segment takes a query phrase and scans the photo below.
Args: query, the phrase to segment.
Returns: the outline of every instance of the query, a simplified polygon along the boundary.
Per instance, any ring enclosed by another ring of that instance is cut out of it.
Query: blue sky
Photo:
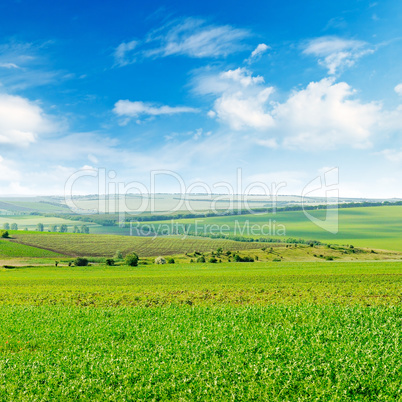
[[[197,181],[212,184],[223,181],[235,183],[237,171],[241,167],[244,186],[257,181],[269,184],[287,182],[280,194],[299,194],[312,179],[334,167],[339,168],[340,195],[344,197],[402,197],[401,179],[402,173],[402,3],[398,1],[251,1],[247,2],[211,1],[195,2],[79,1],[57,2],[52,1],[2,0],[0,6],[0,194],[63,194],[66,179],[81,168],[114,170],[118,182],[138,181],[149,187],[150,171],[166,169],[180,174],[187,186]],[[177,183],[161,176],[156,191],[178,192]],[[93,186],[85,188],[83,180],[77,191],[93,192]]]

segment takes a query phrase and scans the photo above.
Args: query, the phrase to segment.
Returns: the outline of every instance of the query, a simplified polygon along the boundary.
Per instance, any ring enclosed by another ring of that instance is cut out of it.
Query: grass
[[[359,400],[400,400],[402,396],[401,382],[402,368],[401,309],[303,306],[299,307],[255,307],[246,308],[228,308],[108,309],[86,309],[51,307],[1,307],[2,325],[0,329],[0,392],[5,400],[21,401],[26,400],[86,401],[97,400],[119,401],[126,400],[152,401],[163,400],[187,401],[262,400],[272,401],[295,400],[327,400],[336,401]]]
[[[34,247],[21,244],[7,240],[0,240],[0,259],[5,258],[53,258],[62,257],[62,255],[48,250]]]
[[[239,227],[242,229],[248,220],[250,226],[255,225],[259,226],[268,225],[271,219],[271,228],[275,227],[277,231],[284,227],[287,234],[283,238],[293,237],[298,238],[319,240],[325,243],[340,244],[351,244],[362,247],[402,251],[401,235],[402,231],[402,206],[382,206],[378,207],[347,208],[339,210],[339,232],[335,234],[330,233],[319,227],[309,220],[302,211],[287,212],[278,212],[274,214],[262,214],[204,218],[198,220],[199,234],[206,225],[220,225],[226,225],[229,229],[227,234],[234,234],[237,220],[237,235],[239,235]],[[326,210],[306,211],[324,221]],[[195,226],[195,219],[175,220],[175,223]],[[166,224],[166,222],[149,222],[155,226]],[[258,234],[253,236],[252,234],[248,237],[263,237]],[[275,237],[272,228],[272,236],[267,237]],[[266,228],[266,233],[270,230]]]
[[[0,271],[0,305],[48,305],[113,307],[124,306],[144,307],[159,306],[214,306],[229,305],[233,306],[258,305],[299,305],[304,304],[378,306],[400,306],[402,301],[402,262],[364,262],[356,263],[338,262],[304,263],[256,263],[150,265],[134,267],[117,266],[113,267],[100,266],[84,267],[44,267],[22,268]]]
[[[369,401],[402,399],[401,325],[402,321],[402,262],[257,263],[191,264],[125,266],[55,267],[0,269],[0,399],[16,401],[37,400],[47,401],[100,400],[116,401],[133,400],[211,401],[264,400],[274,401],[293,400]]]

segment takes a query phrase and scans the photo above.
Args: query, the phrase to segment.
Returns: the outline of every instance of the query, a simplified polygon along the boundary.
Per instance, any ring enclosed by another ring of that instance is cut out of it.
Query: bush
[[[155,260],[155,264],[161,265],[166,264],[167,261],[166,260],[164,257],[159,256],[159,258],[158,256]]]
[[[254,262],[254,259],[253,258],[248,256],[243,257],[239,257],[241,256],[237,254],[235,255],[234,256],[234,261],[237,262]]]
[[[110,266],[114,266],[115,261],[113,260],[115,259],[106,259],[106,265]]]
[[[9,232],[6,230],[1,230],[0,233],[1,238],[9,238]]]
[[[138,264],[139,258],[137,254],[135,253],[131,253],[127,255],[126,254],[125,261],[126,265],[133,266],[137,266]]]
[[[88,260],[87,258],[83,258],[79,257],[75,259],[74,264],[76,266],[88,266]]]
[[[170,264],[175,264],[175,262],[174,258],[168,258],[167,263]]]
[[[275,258],[274,257],[273,262],[280,262],[283,261],[279,258]]]
[[[197,258],[197,263],[205,263],[206,261],[204,256],[201,256]]]
[[[331,261],[335,259],[331,256],[328,256],[325,258],[327,261]]]
[[[115,259],[119,260],[123,259],[123,255],[121,251],[118,250],[114,253],[116,254],[112,257]]]
[[[215,257],[211,257],[213,258],[210,258],[208,262],[211,263],[217,263],[218,261]]]

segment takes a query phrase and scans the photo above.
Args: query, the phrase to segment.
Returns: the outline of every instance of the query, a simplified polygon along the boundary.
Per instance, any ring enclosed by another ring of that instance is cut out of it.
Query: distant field
[[[194,251],[205,252],[213,251],[220,247],[226,250],[246,250],[256,248],[255,244],[251,243],[245,243],[222,240],[202,239],[191,237],[186,239],[159,237],[154,239],[146,237],[83,234],[63,233],[32,232],[17,231],[19,232],[11,232],[13,237],[20,243],[32,246],[51,250],[60,253],[73,256],[113,256],[118,249],[124,254],[134,251],[141,257],[164,255],[181,254]]]
[[[6,240],[0,240],[0,259],[3,258],[48,258],[59,257],[62,255],[45,249],[37,248],[30,246],[13,242]]]
[[[91,228],[91,227],[98,226],[90,222],[74,221],[68,219],[64,219],[59,217],[50,217],[31,215],[19,215],[17,216],[0,216],[0,229],[4,229],[3,228],[4,223],[10,223],[8,224],[17,223],[19,230],[23,230],[26,228],[29,230],[36,230],[38,223],[42,223],[44,226],[44,230],[48,231],[52,225],[58,225],[60,228],[60,225],[64,224],[68,226],[70,233],[76,224],[79,228],[84,224]]]
[[[197,219],[197,226],[201,232],[206,225],[227,225],[230,229],[228,234],[234,234],[236,225],[242,229],[248,220],[250,226],[255,225],[259,226],[268,225],[270,221],[277,229],[281,224],[285,227],[286,235],[281,238],[293,237],[298,238],[319,240],[326,243],[351,244],[361,247],[368,247],[402,251],[402,206],[383,206],[379,207],[350,208],[339,209],[339,232],[335,234],[330,233],[319,227],[309,220],[302,211],[288,212],[278,212],[274,214],[263,214],[205,218]],[[321,220],[325,219],[325,210],[307,211]],[[175,220],[176,223],[195,226],[196,219]],[[161,221],[157,222],[150,222],[156,227],[167,222]],[[250,235],[249,237],[261,237],[258,235]],[[273,232],[272,237],[276,237]]]

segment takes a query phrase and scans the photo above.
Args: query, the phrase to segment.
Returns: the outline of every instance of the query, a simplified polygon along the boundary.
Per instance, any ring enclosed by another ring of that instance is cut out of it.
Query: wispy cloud
[[[325,36],[308,41],[304,48],[303,53],[307,55],[317,56],[319,64],[328,69],[328,73],[332,75],[336,74],[339,70],[353,66],[357,61],[359,59],[365,55],[373,53],[374,49],[366,42],[357,40],[345,39],[337,37]]]
[[[272,48],[264,43],[261,43],[253,50],[249,58],[244,61],[248,62],[250,64],[260,59],[262,55]]]
[[[121,66],[132,63],[139,58],[155,58],[171,56],[185,56],[195,58],[212,58],[225,57],[230,54],[246,49],[242,41],[251,34],[246,30],[235,28],[229,25],[216,25],[207,23],[204,19],[187,18],[185,19],[175,20],[164,26],[149,33],[144,39],[121,43],[114,51],[115,64]]]
[[[152,103],[148,103],[139,101],[119,100],[115,105],[113,111],[116,115],[120,117],[133,118],[138,118],[143,116],[147,117],[152,116],[169,115],[185,113],[196,113],[200,110],[191,107],[181,106],[177,106],[173,107],[165,105],[157,105]],[[129,120],[125,120],[122,124],[126,124]]]

